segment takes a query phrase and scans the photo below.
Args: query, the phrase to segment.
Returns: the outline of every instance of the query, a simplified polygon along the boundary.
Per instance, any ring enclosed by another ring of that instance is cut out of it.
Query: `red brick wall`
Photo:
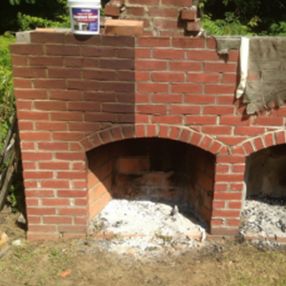
[[[238,230],[241,205],[245,189],[243,182],[246,156],[266,147],[285,143],[286,106],[270,111],[258,116],[246,117],[243,112],[244,108],[239,102],[234,102],[234,93],[237,81],[238,51],[232,51],[227,62],[217,56],[213,39],[173,37],[160,38],[148,37],[139,38],[96,36],[84,39],[76,39],[73,35],[60,32],[51,33],[31,32],[31,42],[14,44],[12,48],[15,91],[23,160],[26,199],[29,229],[28,234],[30,239],[67,237],[81,235],[85,233],[89,216],[86,151],[111,142],[127,138],[156,137],[173,139],[191,144],[216,155],[216,167],[211,229],[212,234],[234,234]]]

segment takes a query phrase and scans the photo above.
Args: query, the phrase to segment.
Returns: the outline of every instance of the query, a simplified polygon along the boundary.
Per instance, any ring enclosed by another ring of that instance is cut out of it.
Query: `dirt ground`
[[[9,246],[0,259],[0,286],[14,285],[33,286],[49,285],[58,286],[74,285],[81,286],[89,285],[102,286],[121,286],[147,285],[151,286],[192,285],[200,286],[207,285],[240,286],[273,285],[282,286],[286,285],[286,251],[282,249],[260,249],[249,244],[223,240],[215,243],[210,243],[203,249],[191,251],[175,257],[167,254],[150,259],[136,258],[131,254],[122,255],[120,256],[102,251],[94,240],[75,240],[51,242],[33,243],[25,241],[25,232],[15,225],[17,215],[6,212],[0,213],[0,231],[6,232],[9,237]],[[21,239],[22,245],[17,247],[11,244],[17,239]]]

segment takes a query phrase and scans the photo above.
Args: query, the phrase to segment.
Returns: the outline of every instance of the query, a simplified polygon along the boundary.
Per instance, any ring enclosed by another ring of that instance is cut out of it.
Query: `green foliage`
[[[284,21],[279,21],[281,22],[273,23],[270,27],[270,29],[269,34],[282,36],[286,36],[286,22]]]
[[[44,18],[33,16],[27,15],[20,13],[18,13],[18,21],[20,30],[27,30],[34,29],[38,27],[46,28],[47,27],[69,27],[69,17],[65,15],[58,17],[58,21],[49,20]]]
[[[209,34],[220,35],[250,35],[248,34],[257,35],[285,35],[286,3],[284,0],[274,0],[270,1],[266,0],[224,0],[220,1],[214,0],[199,0],[199,8],[201,9],[203,17],[203,24],[205,29]]]
[[[29,3],[33,4],[37,1],[35,0],[23,0],[25,1],[17,0],[9,0],[9,3],[12,5],[17,5],[21,4],[21,2]]]
[[[222,19],[212,20],[209,15],[205,15],[202,20],[203,26],[208,35],[215,35],[219,36],[228,35],[252,35],[251,31],[248,26],[241,24],[237,18],[233,17],[226,17],[226,19]]]
[[[5,139],[11,123],[11,118],[14,114],[14,102],[12,81],[12,77],[11,64],[9,52],[9,45],[14,41],[14,37],[10,34],[6,34],[0,37],[0,152],[3,147],[4,139]]]

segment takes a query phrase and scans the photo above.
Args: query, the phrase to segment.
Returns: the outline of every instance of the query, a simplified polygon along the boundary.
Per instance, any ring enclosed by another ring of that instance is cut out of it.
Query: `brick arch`
[[[98,131],[90,135],[84,139],[80,142],[84,150],[88,151],[99,146],[118,141],[126,139],[139,138],[157,138],[168,139],[182,142],[190,144],[200,148],[214,155],[219,153],[226,152],[227,148],[224,144],[208,135],[196,131],[189,128],[171,125],[143,124],[139,124],[135,125],[121,125],[113,127]]]
[[[286,130],[282,129],[284,130],[279,130],[268,132],[250,139],[245,140],[245,141],[238,145],[233,147],[231,150],[231,154],[234,155],[239,155],[248,156],[256,152],[269,147],[278,145],[286,143]]]

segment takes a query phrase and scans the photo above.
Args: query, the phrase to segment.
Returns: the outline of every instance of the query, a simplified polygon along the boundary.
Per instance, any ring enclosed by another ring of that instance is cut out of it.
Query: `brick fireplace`
[[[246,161],[250,167],[257,158],[250,157],[258,151],[286,143],[286,106],[255,116],[245,116],[243,103],[234,100],[234,94],[239,76],[238,71],[238,50],[231,51],[227,60],[219,57],[216,52],[216,44],[214,38],[195,38],[173,35],[156,37],[145,35],[138,37],[108,36],[104,35],[77,38],[69,32],[59,30],[52,32],[38,31],[26,32],[12,48],[15,92],[21,144],[29,239],[52,239],[85,236],[89,220],[100,212],[112,197],[132,197],[138,191],[138,195],[151,200],[165,200],[186,209],[191,208],[206,224],[211,235],[236,235],[239,229],[241,208],[247,192],[245,178],[254,172],[248,170],[245,177]],[[150,187],[163,191],[157,195],[146,191],[145,182]]]

